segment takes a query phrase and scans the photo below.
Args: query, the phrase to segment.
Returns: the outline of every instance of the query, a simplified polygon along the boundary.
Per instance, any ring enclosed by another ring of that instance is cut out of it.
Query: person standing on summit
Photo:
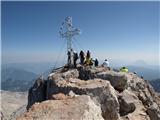
[[[72,48],[69,52],[68,50],[67,56],[68,54],[68,66],[73,67],[74,63],[74,57],[73,59],[74,55],[73,50]]]
[[[69,50],[67,54],[68,56],[68,66],[71,62],[71,52]]]
[[[97,67],[99,63],[97,57],[94,62],[95,66],[96,67]]]
[[[79,55],[80,59],[80,63],[81,65],[84,64],[85,56],[83,51],[81,50]]]
[[[76,69],[77,64],[78,56],[77,52],[74,52],[74,57],[73,55],[74,62],[74,66]]]
[[[88,49],[87,54],[87,56],[86,56],[89,60],[91,56],[91,54],[89,50]]]
[[[90,65],[91,58],[91,54],[89,50],[88,49],[86,57],[85,62],[86,65]]]

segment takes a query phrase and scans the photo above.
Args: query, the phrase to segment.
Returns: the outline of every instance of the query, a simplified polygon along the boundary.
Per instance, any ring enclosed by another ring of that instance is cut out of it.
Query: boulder
[[[91,96],[83,95],[71,99],[59,100],[49,100],[39,103],[34,104],[29,111],[22,116],[16,119],[19,120],[104,120],[101,114],[101,108],[93,102],[93,100],[89,97]]]
[[[93,79],[94,78],[94,74],[92,72],[90,67],[89,66],[85,67],[84,66],[80,66],[78,67],[79,75],[79,79],[86,80]]]
[[[47,87],[47,96],[51,96],[55,94],[60,93],[69,94],[70,91],[73,91],[75,94],[80,95],[89,95],[93,99],[95,103],[100,105],[102,110],[102,114],[105,119],[106,120],[117,120],[119,117],[119,105],[117,97],[114,89],[111,85],[109,81],[98,79],[89,80],[87,81],[78,79],[74,79],[70,78],[69,80],[63,80],[59,81],[55,80],[50,80],[50,81]]]
[[[38,78],[33,86],[33,87],[30,88],[28,94],[28,101],[27,110],[36,102],[40,102],[46,100],[46,92],[47,82],[46,81],[39,78]]]
[[[69,98],[69,96],[67,96],[62,93],[57,93],[59,94],[54,94],[48,99],[52,100],[50,99],[55,100],[64,100]]]
[[[147,107],[147,112],[151,119],[152,120],[160,120],[160,110],[159,106],[155,103],[154,102],[151,106]]]
[[[52,76],[50,73],[51,76],[48,77],[48,79],[60,81],[58,80],[64,80],[62,79],[68,80],[70,78],[78,78],[79,77],[79,73],[77,69],[72,69],[64,72],[59,71],[54,73],[54,75],[52,72]],[[63,69],[61,70],[63,71]]]
[[[160,119],[159,115],[160,117],[160,108],[159,103],[158,101],[160,100],[158,96],[155,93],[155,92],[149,83],[141,78],[139,78],[136,74],[130,73],[125,76],[127,76],[128,84],[127,90],[131,91],[129,92],[136,95],[141,103],[138,104],[140,105],[136,105],[139,110],[140,110],[141,107],[141,111],[143,115],[144,116],[145,116],[144,120],[149,119],[154,120],[158,120]],[[146,113],[149,116],[147,117],[146,118]],[[136,101],[133,102],[136,103]],[[139,113],[141,112],[136,112]],[[135,111],[137,111],[136,109]]]
[[[122,92],[124,93],[120,93],[118,99],[120,106],[120,115],[123,116],[128,114],[134,112],[136,108],[135,101],[136,100],[138,100],[138,98],[133,94],[126,90],[124,91]]]
[[[146,108],[144,107],[142,103],[138,98],[133,92],[128,90],[125,90],[121,93],[119,93],[118,98],[120,106],[120,113],[122,120],[150,120],[150,118],[146,112]]]
[[[98,73],[110,70],[109,68],[105,67],[100,67],[102,66],[97,67],[83,66],[79,65],[77,68],[77,69],[79,72],[79,79],[86,80],[88,80],[96,78],[96,77]]]
[[[79,77],[79,73],[77,69],[71,69],[73,70],[69,70],[63,73],[62,74],[62,78],[66,80],[68,80],[70,78],[78,78]]]
[[[160,97],[155,93],[153,89],[149,84],[149,83],[144,80],[133,73],[125,73],[113,71],[110,69],[103,67],[92,67],[94,68],[78,65],[77,69],[61,69],[57,71],[54,71],[54,74],[50,74],[47,80],[42,80],[40,79],[36,81],[33,87],[29,90],[28,105],[29,112],[25,116],[21,117],[25,120],[35,119],[39,120],[41,119],[38,114],[44,119],[50,120],[51,118],[56,119],[64,119],[68,120],[73,119],[95,120],[99,119],[110,120],[160,120]],[[90,110],[89,104],[85,102],[92,100],[92,105],[99,107],[90,108],[94,110]],[[59,109],[63,110],[63,115],[61,115],[61,111],[57,112],[56,110],[61,110]],[[40,106],[39,110],[34,110],[35,106],[37,108]],[[94,111],[98,118],[92,114]],[[96,112],[95,108],[96,108],[101,112]],[[84,105],[88,106],[87,111]],[[50,109],[54,113],[52,114],[50,113]],[[51,104],[52,105],[47,105],[47,102]],[[82,114],[81,118],[78,113]],[[69,111],[64,108],[69,108]],[[40,101],[42,103],[36,103]],[[59,107],[55,106],[59,104]],[[102,113],[102,116],[98,115]],[[66,103],[67,106],[63,105]],[[46,110],[43,108],[47,108]]]
[[[97,78],[101,78],[101,79],[110,81],[111,85],[117,90],[121,92],[122,91],[126,89],[127,85],[127,78],[125,73],[119,72],[109,71],[105,71],[107,72],[101,72],[97,74]]]

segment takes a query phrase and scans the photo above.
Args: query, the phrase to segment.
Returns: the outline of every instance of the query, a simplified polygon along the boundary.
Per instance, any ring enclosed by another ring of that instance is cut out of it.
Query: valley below
[[[25,112],[26,111],[27,99],[27,92],[15,92],[5,91],[1,90],[1,98],[0,96],[1,106],[0,111],[1,115],[0,116],[1,116],[1,120],[16,120],[16,117]]]

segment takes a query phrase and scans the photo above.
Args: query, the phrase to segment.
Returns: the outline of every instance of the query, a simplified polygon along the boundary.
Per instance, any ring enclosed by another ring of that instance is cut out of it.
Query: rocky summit
[[[135,74],[130,72],[126,73],[122,72],[118,72],[108,68],[99,66],[100,67],[89,67],[78,65],[76,69],[61,68],[56,70],[48,76],[48,80],[44,80],[40,78],[36,80],[35,84],[30,88],[28,95],[28,103],[27,107],[28,111],[16,119],[21,120],[160,120],[160,96],[158,96],[148,82],[143,79],[139,77]]]

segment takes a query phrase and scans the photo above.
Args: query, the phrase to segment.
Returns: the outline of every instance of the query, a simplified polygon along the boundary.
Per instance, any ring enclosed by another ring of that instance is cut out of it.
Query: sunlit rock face
[[[27,112],[18,119],[28,120],[34,118],[38,120],[48,119],[49,120],[55,119],[56,120],[62,119],[67,120],[71,119],[88,120],[121,120],[160,120],[160,99],[155,93],[151,86],[146,81],[139,77],[135,74],[129,72],[129,73],[118,72],[108,68],[102,67],[95,67],[93,68],[79,65],[74,69],[70,69],[62,68],[49,75],[47,80],[38,79],[33,86],[29,89]],[[59,112],[56,111],[61,110],[63,111],[63,115]],[[45,117],[35,117],[36,115],[41,116]],[[45,112],[45,107],[47,109]]]

